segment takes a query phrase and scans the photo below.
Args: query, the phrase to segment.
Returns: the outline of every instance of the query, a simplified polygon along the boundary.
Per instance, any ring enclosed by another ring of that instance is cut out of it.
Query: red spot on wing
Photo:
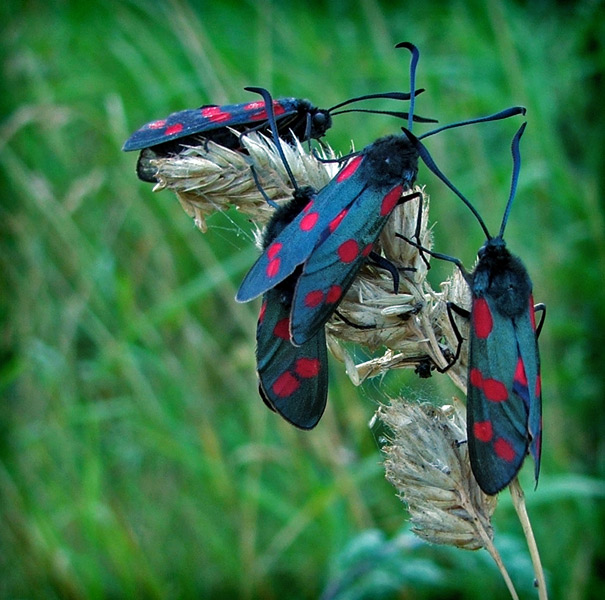
[[[309,212],[312,207],[314,203],[314,201],[312,198],[304,208],[302,212],[307,213]]]
[[[232,114],[228,112],[223,110],[220,106],[209,106],[201,109],[201,113],[203,117],[207,118],[211,121],[215,123],[228,121],[232,119]]]
[[[362,250],[361,254],[365,257],[366,257],[371,253],[373,248],[373,244],[371,243],[370,243]]]
[[[494,443],[494,450],[497,456],[507,462],[512,462],[516,457],[516,453],[511,443],[503,438],[498,438]]]
[[[285,107],[278,101],[274,99],[273,103],[273,107],[274,115],[277,116],[285,113],[286,111]]]
[[[279,397],[288,397],[297,391],[300,386],[300,382],[294,375],[287,371],[278,377],[272,386],[273,393]]]
[[[516,367],[514,377],[514,381],[524,387],[528,387],[528,383],[523,361],[521,357],[519,357]]]
[[[257,101],[248,103],[243,106],[243,110],[248,111],[250,111],[260,109],[264,109],[265,105],[264,101],[260,100],[262,101]]]
[[[508,392],[506,386],[501,382],[497,380],[489,378],[484,378],[480,370],[476,368],[470,370],[469,378],[470,384],[482,390],[487,399],[494,402],[501,402],[508,399]]]
[[[251,102],[243,106],[243,110],[247,112],[253,113],[249,115],[250,120],[266,120],[268,117],[267,112],[265,109],[265,101],[254,101],[256,102]],[[275,100],[273,102],[273,112],[276,117],[284,113],[285,113],[285,108],[281,105],[279,101]]]
[[[278,275],[279,271],[280,271],[281,259],[277,257],[272,260],[270,260],[267,266],[266,273],[269,278],[272,278]]]
[[[267,112],[265,109],[265,103],[262,101],[258,101],[256,102],[252,102],[248,104],[243,107],[244,111],[252,113],[247,116],[251,120],[267,120]]]
[[[481,389],[483,384],[483,378],[482,374],[478,368],[474,368],[470,370],[469,379],[470,382],[473,386]]]
[[[474,330],[477,337],[484,339],[489,336],[493,328],[493,318],[487,301],[483,298],[478,298],[474,300],[472,308],[472,317]]]
[[[394,208],[397,204],[402,195],[403,187],[402,185],[398,185],[385,195],[382,201],[380,211],[380,216],[387,216]]]
[[[360,165],[364,157],[360,155],[351,160],[338,174],[336,177],[337,182],[341,182],[347,179],[353,175],[356,171]]]
[[[299,226],[302,231],[308,231],[312,229],[316,225],[319,215],[317,212],[310,212],[304,216],[301,220]]]
[[[273,331],[274,335],[280,338],[285,340],[290,341],[290,325],[289,318],[284,318],[277,323]]]
[[[272,243],[267,250],[267,255],[270,260],[274,258],[281,250],[284,244],[277,242]]]
[[[254,121],[261,120],[267,120],[268,116],[267,112],[263,107],[263,109],[249,115],[250,119],[250,120]]]
[[[264,319],[265,314],[267,306],[267,302],[265,301],[264,301],[261,306],[261,308],[259,314],[259,323],[263,323],[262,322]]]
[[[342,293],[342,287],[338,285],[332,285],[328,291],[326,295],[326,303],[332,304],[337,302],[340,300]]]
[[[353,262],[357,258],[359,254],[359,247],[357,242],[353,239],[349,239],[340,245],[337,251],[339,257],[342,262],[347,263]]]
[[[501,382],[497,380],[488,378],[483,380],[483,384],[482,388],[485,395],[488,400],[495,402],[502,402],[508,400],[508,392],[506,386]]]
[[[315,308],[323,302],[324,297],[324,293],[320,290],[315,290],[308,293],[305,297],[304,302],[305,306],[311,308]]]
[[[301,358],[296,361],[294,369],[296,374],[303,378],[311,378],[316,377],[319,373],[321,369],[321,364],[318,359],[310,358]]]
[[[493,434],[493,429],[491,421],[483,421],[481,422],[474,423],[473,428],[473,433],[476,439],[482,442],[488,442],[492,440]]]
[[[332,232],[338,227],[348,212],[348,209],[344,209],[330,222],[329,227],[329,231]]]
[[[536,397],[539,398],[541,397],[541,375],[538,373],[536,381],[535,392]]]
[[[175,124],[170,126],[165,129],[164,134],[165,135],[171,135],[180,133],[183,129],[184,128],[182,123],[177,123]]]
[[[146,128],[153,129],[160,129],[165,127],[166,123],[166,119],[161,119],[163,120],[159,120],[149,123]]]

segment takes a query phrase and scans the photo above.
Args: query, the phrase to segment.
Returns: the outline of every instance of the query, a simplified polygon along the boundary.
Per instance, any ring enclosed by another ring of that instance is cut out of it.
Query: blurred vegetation
[[[233,299],[238,282],[253,259],[251,225],[236,214],[212,216],[209,233],[201,235],[170,193],[155,194],[134,176],[135,154],[120,153],[121,144],[139,125],[185,107],[246,100],[245,85],[265,85],[277,96],[307,97],[324,108],[359,93],[408,89],[408,56],[392,47],[404,39],[420,47],[419,84],[429,90],[418,99],[418,113],[448,122],[522,103],[529,109],[520,186],[506,235],[510,249],[521,255],[533,277],[536,300],[549,304],[542,338],[545,437],[540,486],[532,492],[530,467],[525,472],[527,499],[553,598],[604,598],[605,522],[604,376],[605,157],[605,8],[602,1],[554,2],[457,1],[195,2],[9,0],[0,6],[3,92],[0,98],[1,363],[0,372],[0,598],[318,598],[507,598],[506,589],[486,555],[427,546],[407,533],[405,509],[383,477],[377,432],[367,427],[377,401],[401,392],[443,403],[454,391],[443,376],[422,382],[409,373],[393,373],[354,389],[338,363],[332,360],[329,408],[316,430],[304,433],[293,429],[267,410],[256,394],[253,348],[257,305],[237,305]],[[499,225],[510,182],[510,140],[520,121],[514,120],[448,132],[426,141],[439,165],[476,204],[493,230]],[[483,234],[461,204],[422,169],[418,181],[430,184],[437,248],[471,264]],[[524,597],[533,597],[527,554],[506,492],[496,513],[497,543]],[[401,124],[388,117],[343,115],[327,138],[342,153],[397,130]]]

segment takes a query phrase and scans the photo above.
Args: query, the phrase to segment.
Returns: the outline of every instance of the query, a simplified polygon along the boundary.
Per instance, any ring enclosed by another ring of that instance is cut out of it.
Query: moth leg
[[[335,314],[346,324],[356,329],[363,330],[379,329],[378,325],[363,325],[355,323],[346,317],[339,311],[335,309]],[[419,302],[404,314],[399,315],[400,321],[407,321],[411,316],[416,315],[421,311],[424,306],[424,302]],[[385,329],[398,326],[398,323],[393,325],[387,325],[383,327],[380,327],[380,329]],[[430,375],[426,376],[430,378]]]
[[[534,305],[534,313],[541,312],[541,318],[536,329],[536,338],[539,338],[542,329],[546,316],[546,306],[543,302],[538,304]]]
[[[416,271],[415,267],[403,267],[399,269],[390,261],[386,258],[373,251],[369,254],[369,258],[376,266],[389,272],[393,278],[394,294],[398,294],[400,279],[399,270],[406,271]]]
[[[419,199],[419,207],[417,215],[415,231],[413,237],[416,241],[415,246],[419,249],[421,257],[427,268],[430,269],[430,264],[424,253],[425,252],[425,248],[421,246],[420,238],[420,234],[422,226],[423,200],[422,194],[418,191],[402,197],[398,203],[398,205],[417,198]]]
[[[447,302],[446,305],[448,316],[451,326],[457,342],[457,346],[454,355],[448,364],[444,367],[440,367],[435,364],[435,369],[440,373],[445,373],[457,362],[460,356],[462,346],[464,339],[461,334],[455,321],[453,313],[455,313],[464,318],[470,318],[470,312],[467,310],[451,302]]]
[[[319,162],[323,164],[330,164],[334,163],[339,165],[360,154],[360,151],[352,152],[346,155],[336,158],[330,159],[321,157],[315,148],[313,148],[311,153],[315,159]],[[321,140],[318,140],[322,145],[323,147]]]
[[[360,330],[367,330],[376,329],[376,325],[363,325],[355,323],[346,317],[339,311],[335,310],[335,314],[347,325],[353,328]]]
[[[451,302],[447,302],[446,306],[451,326],[457,341],[457,347],[453,356],[445,367],[440,367],[428,356],[423,357],[416,366],[415,373],[421,378],[429,378],[433,369],[440,373],[445,373],[457,362],[460,356],[462,345],[464,340],[454,320],[453,312],[464,318],[470,318],[470,312]]]
[[[254,165],[250,165],[250,170],[256,186],[266,202],[272,207],[277,209],[280,206],[268,196],[264,190],[257,173]]]
[[[451,262],[459,268],[465,280],[470,284],[471,278],[462,263],[458,258],[432,251],[409,238],[398,233],[394,234],[409,244],[417,248],[422,252],[424,252],[437,259]]]
[[[460,355],[463,339],[453,317],[454,312],[465,318],[470,318],[470,312],[449,301],[446,306],[452,329],[457,340],[458,345],[453,359],[445,368],[441,368],[435,365],[435,368],[438,372],[443,373],[450,369],[457,361]],[[450,262],[456,265],[460,270],[465,280],[470,285],[471,281],[471,277],[466,270],[460,260],[454,257],[432,251],[426,248],[422,248],[419,244],[408,238],[399,234],[395,235],[408,243],[426,252],[432,257]]]
[[[452,302],[448,302],[447,305],[448,312],[448,316],[450,316],[451,323],[453,328],[455,328],[455,334],[457,330],[458,331],[454,321],[451,320],[452,314],[450,313],[455,313],[465,319],[470,319],[471,314],[468,310],[461,307]]]

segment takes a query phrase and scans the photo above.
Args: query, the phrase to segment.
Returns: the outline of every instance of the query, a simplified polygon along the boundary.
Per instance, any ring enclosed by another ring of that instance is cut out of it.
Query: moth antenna
[[[410,131],[403,127],[402,130],[417,151],[419,155],[428,168],[452,190],[464,203],[471,211],[479,223],[485,234],[488,240],[492,238],[482,218],[476,209],[470,202],[450,181],[440,170],[432,158],[429,152],[419,139]]]
[[[264,98],[267,115],[267,119],[271,129],[274,142],[279,155],[284,165],[286,171],[295,191],[300,190],[297,184],[292,171],[287,161],[279,138],[277,125],[276,123],[273,105],[273,100],[271,94],[265,88],[251,87],[245,87],[244,90],[259,94]]]
[[[312,122],[312,118],[310,113],[307,113],[306,118],[306,124],[304,136],[304,140],[307,140],[309,150],[311,147],[311,140]]]
[[[350,99],[335,105],[328,109],[329,113],[344,106],[357,102],[369,99],[387,99],[406,100],[410,100],[412,96],[412,93],[400,92],[387,92],[383,93],[377,93],[364,95]],[[415,96],[422,93],[426,90],[422,88],[415,91]]]
[[[402,47],[407,49],[411,52],[412,56],[410,64],[410,105],[408,121],[408,128],[411,132],[413,124],[413,118],[415,102],[416,70],[419,58],[419,50],[415,45],[409,42],[403,42],[396,44],[396,48]]]
[[[383,114],[407,120],[409,119],[409,112],[389,111],[384,110],[364,109],[344,109],[346,110],[338,111],[331,114],[338,115],[348,113],[357,112],[362,113]],[[413,119],[415,122],[432,123],[436,123],[439,122],[435,119],[427,118],[416,115],[413,115]]]
[[[525,107],[519,106],[514,106],[497,113],[460,122],[452,123],[430,131],[422,135],[417,139],[423,139],[445,130],[482,122],[493,121],[504,119],[520,114],[526,115],[526,111]]]
[[[511,144],[511,151],[513,158],[513,169],[510,192],[501,225],[499,235],[498,237],[502,238],[511,209],[513,200],[516,192],[521,165],[520,144],[520,140],[526,128],[527,122],[524,122],[516,133]]]

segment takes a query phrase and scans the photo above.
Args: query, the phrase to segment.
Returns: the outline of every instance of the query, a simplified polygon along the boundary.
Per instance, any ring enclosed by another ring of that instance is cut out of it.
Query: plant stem
[[[524,493],[516,476],[509,487],[513,503],[521,524],[527,543],[534,569],[536,579],[536,583],[540,600],[548,600],[547,589],[543,570],[537,545],[535,539],[526,507]]]
[[[508,572],[498,551],[485,527],[484,522],[475,509],[473,504],[466,495],[462,495],[461,502],[463,506],[474,518],[477,532],[483,541],[485,549],[491,556],[495,562],[503,578],[513,600],[520,600],[517,593],[512,580]]]
[[[510,576],[506,569],[506,568],[498,551],[491,539],[487,538],[485,549],[487,550],[494,560],[499,569],[513,600],[519,600],[519,597],[515,589],[514,585]]]

